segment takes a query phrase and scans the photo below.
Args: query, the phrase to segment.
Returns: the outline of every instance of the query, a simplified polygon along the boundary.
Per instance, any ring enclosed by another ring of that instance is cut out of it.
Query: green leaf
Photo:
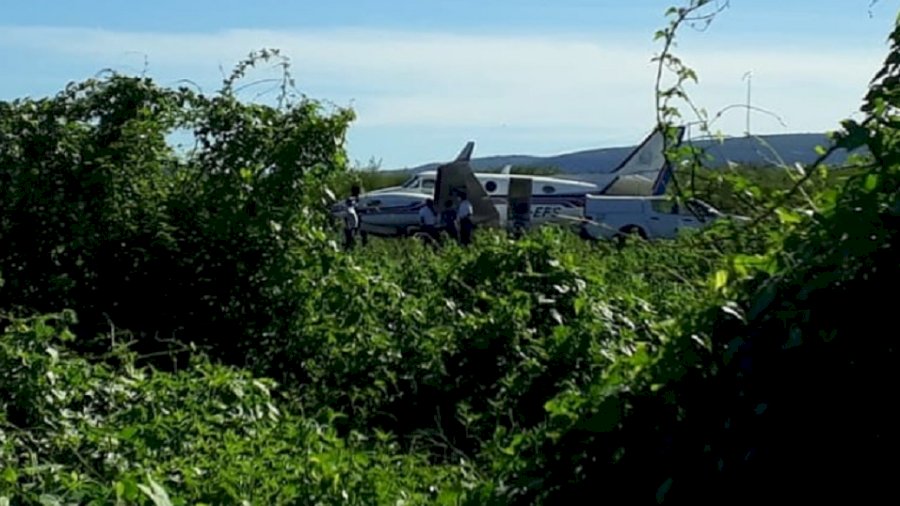
[[[18,474],[16,470],[11,467],[7,467],[3,472],[3,480],[9,483],[16,483],[18,479]]]
[[[777,208],[775,212],[783,224],[796,224],[802,222],[802,218],[800,214],[789,210],[784,208]]]
[[[720,270],[715,273],[714,282],[714,291],[721,291],[727,284],[729,276],[727,271],[723,270]]]
[[[158,483],[154,481],[152,477],[148,476],[150,487],[142,484],[137,485],[139,489],[152,500],[155,506],[173,506],[166,491]]]
[[[671,488],[673,484],[674,480],[671,478],[666,479],[660,486],[657,491],[656,496],[657,503],[661,504],[665,501],[665,497]]]
[[[123,483],[123,492],[125,499],[130,500],[135,500],[139,497],[140,490],[137,483],[132,479],[126,479]]]
[[[39,503],[43,506],[60,506],[63,504],[58,497],[53,495],[44,494],[39,497]]]
[[[125,428],[119,432],[119,439],[125,440],[127,441],[132,439],[137,432],[138,428],[134,426],[130,426]]]
[[[583,312],[584,308],[587,303],[586,299],[583,297],[578,297],[574,302],[574,311],[576,316],[580,316]]]
[[[878,186],[880,178],[878,174],[872,173],[874,174],[868,174],[866,178],[865,177],[864,188],[869,192],[874,191]]]
[[[651,362],[651,358],[647,350],[646,344],[642,343],[637,346],[637,348],[632,358],[632,362],[635,366],[640,367],[645,367]]]

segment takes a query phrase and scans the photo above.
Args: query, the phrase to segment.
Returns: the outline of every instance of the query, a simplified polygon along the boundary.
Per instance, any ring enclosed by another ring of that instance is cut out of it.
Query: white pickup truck
[[[592,239],[620,238],[629,234],[635,234],[645,239],[658,238],[673,238],[683,229],[704,227],[713,221],[727,216],[710,205],[697,199],[687,200],[681,207],[669,197],[619,196],[588,195],[584,206],[584,220],[581,226],[581,236]]]

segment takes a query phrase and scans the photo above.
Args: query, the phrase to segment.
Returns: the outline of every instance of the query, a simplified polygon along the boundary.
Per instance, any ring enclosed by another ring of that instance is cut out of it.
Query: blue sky
[[[639,142],[653,126],[653,68],[649,61],[659,47],[651,35],[665,24],[664,11],[682,0],[481,0],[302,1],[246,0],[117,1],[109,0],[31,0],[9,3],[0,22],[0,73],[0,100],[55,93],[69,81],[84,79],[107,67],[130,73],[142,72],[146,56],[149,75],[166,85],[187,78],[212,91],[221,79],[220,66],[228,68],[250,51],[263,47],[280,47],[292,60],[299,87],[310,96],[353,107],[358,115],[348,138],[351,158],[360,162],[379,159],[383,168],[395,168],[451,158],[467,140],[476,140],[476,156],[512,153],[542,155]],[[870,9],[870,0],[734,0],[704,33],[685,29],[676,52],[700,74],[700,85],[690,88],[695,99],[711,113],[745,99],[744,72],[753,71],[753,105],[778,113],[780,120],[761,114],[751,116],[753,134],[826,131],[857,110],[866,85],[887,53],[886,39],[900,6],[900,0],[880,0]],[[715,124],[726,134],[739,135],[744,131],[745,113],[733,109]],[[252,78],[272,77],[263,70]],[[248,100],[264,87],[246,93]]]

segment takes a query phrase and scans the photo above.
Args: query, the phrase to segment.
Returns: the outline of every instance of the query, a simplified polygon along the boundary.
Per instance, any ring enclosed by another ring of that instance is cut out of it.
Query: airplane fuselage
[[[530,215],[532,224],[539,224],[564,217],[578,218],[582,216],[586,195],[603,190],[599,184],[543,176],[485,173],[476,173],[475,176],[499,212],[502,226],[506,226],[510,179],[527,179],[531,181]],[[425,171],[412,177],[400,186],[371,191],[360,196],[357,209],[360,215],[362,230],[379,235],[402,235],[405,229],[418,225],[418,213],[427,198],[433,197],[437,174],[433,171]]]

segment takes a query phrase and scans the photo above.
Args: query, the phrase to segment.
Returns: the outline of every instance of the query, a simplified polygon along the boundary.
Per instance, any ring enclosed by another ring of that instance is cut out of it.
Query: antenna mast
[[[751,104],[751,97],[752,75],[752,71],[747,71],[744,75],[742,79],[747,81],[747,92],[746,115],[746,125],[745,136],[750,136],[750,126]]]

